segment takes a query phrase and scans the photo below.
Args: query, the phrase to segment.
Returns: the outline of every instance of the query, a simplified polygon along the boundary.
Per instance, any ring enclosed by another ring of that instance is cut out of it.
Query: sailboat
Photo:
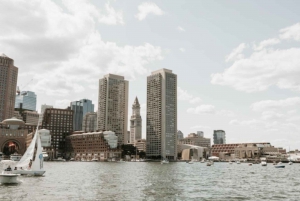
[[[16,164],[17,170],[13,170],[13,173],[17,174],[26,175],[37,176],[41,176],[46,172],[43,168],[43,156],[40,135],[39,137],[38,126],[37,128],[34,137],[31,142],[25,153],[17,164],[17,166]],[[31,162],[31,166],[29,165]]]

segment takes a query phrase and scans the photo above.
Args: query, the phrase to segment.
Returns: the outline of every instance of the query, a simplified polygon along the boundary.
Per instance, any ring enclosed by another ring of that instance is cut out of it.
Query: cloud
[[[258,46],[256,45],[255,44],[253,49],[258,51],[263,49],[264,48],[268,46],[270,46],[280,43],[280,40],[276,38],[270,38],[272,39],[268,39],[260,42]]]
[[[194,108],[191,108],[187,109],[187,112],[193,114],[212,114],[216,113],[215,106],[211,105],[200,105]]]
[[[105,4],[106,15],[100,12],[102,11],[88,1],[76,1],[76,3],[70,0],[62,1],[63,6],[49,0],[35,0],[30,3],[24,0],[13,1],[5,0],[1,2],[0,13],[0,33],[1,31],[0,42],[1,52],[3,52],[15,60],[15,64],[19,67],[19,78],[18,82],[28,82],[28,77],[34,78],[34,83],[30,83],[26,89],[39,92],[39,100],[43,102],[47,100],[46,96],[53,98],[69,97],[79,93],[83,96],[90,97],[90,92],[87,88],[96,88],[94,86],[98,86],[98,81],[104,74],[111,73],[124,75],[127,80],[133,79],[148,72],[146,65],[152,62],[163,59],[161,48],[147,43],[136,46],[124,45],[126,46],[120,46],[113,42],[103,40],[97,28],[99,23],[114,24],[123,24],[123,19],[121,13],[114,10],[109,4]]]
[[[246,47],[245,43],[241,43],[237,48],[233,49],[233,50],[230,54],[226,56],[226,62],[237,60],[245,58],[244,57],[244,55],[242,53],[243,51]]]
[[[294,98],[290,98],[279,100],[265,100],[253,103],[251,106],[252,110],[257,111],[271,110],[275,110],[283,108],[296,106],[300,106],[300,97],[292,97]]]
[[[177,29],[181,32],[185,32],[186,30],[180,26],[178,26]]]
[[[185,52],[186,51],[185,48],[180,48],[178,49],[182,52]]]
[[[194,126],[190,127],[190,129],[211,129],[211,127],[207,126],[199,125]]]
[[[123,17],[123,15],[121,11],[117,12],[114,8],[109,5],[109,3],[107,3],[106,5],[105,3],[105,7],[107,14],[108,15],[104,15],[100,17],[99,18],[99,22],[101,23],[110,24],[108,25],[124,24]]]
[[[70,102],[72,102],[72,101],[67,99],[64,99],[60,100],[56,100],[54,106],[55,108],[59,108],[66,109],[69,105],[70,107]]]
[[[177,87],[178,98],[179,100],[188,101],[193,104],[201,102],[201,98],[197,97],[195,97],[191,94],[190,94],[185,90],[181,89],[183,88]]]
[[[151,14],[156,15],[163,15],[164,13],[155,3],[149,2],[145,2],[141,4],[138,7],[138,11],[139,11],[135,16],[138,20],[142,21],[143,20],[147,17],[147,15]]]
[[[300,60],[300,47],[294,47],[277,49],[273,48],[273,45],[285,42],[284,39],[299,40],[298,30],[300,25],[297,24],[290,27],[280,30],[280,39],[273,38],[262,41],[259,45],[255,46],[255,51],[250,52],[249,56],[245,56],[242,52],[247,45],[243,43],[238,46],[232,53],[227,56],[226,62],[230,61],[234,63],[222,73],[216,73],[211,75],[211,83],[226,86],[230,86],[240,91],[251,92],[263,91],[274,85],[281,89],[286,89],[294,91],[300,91],[300,70],[299,66]]]

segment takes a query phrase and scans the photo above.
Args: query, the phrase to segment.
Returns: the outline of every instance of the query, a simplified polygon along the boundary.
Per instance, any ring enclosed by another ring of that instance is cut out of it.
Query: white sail
[[[34,160],[32,164],[31,170],[34,171],[44,170],[43,169],[43,155],[42,151],[41,140],[39,134],[40,133],[36,133],[37,137],[37,148],[35,154]]]
[[[24,154],[20,160],[17,164],[16,167],[27,167],[29,164],[30,160],[34,159],[33,158],[34,151],[37,138],[38,128],[37,128],[33,139],[32,139],[31,143]]]

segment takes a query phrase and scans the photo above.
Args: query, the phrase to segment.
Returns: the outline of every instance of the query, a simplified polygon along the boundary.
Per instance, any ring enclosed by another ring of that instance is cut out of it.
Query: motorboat
[[[240,161],[238,160],[235,162],[238,164],[240,164]]]
[[[267,166],[267,162],[265,161],[261,161],[261,166]]]
[[[123,163],[127,161],[125,161],[121,159],[121,160],[118,161],[119,163]]]
[[[15,174],[12,172],[12,168],[15,166],[16,162],[11,160],[2,160],[1,162],[3,169],[2,173],[0,175],[0,183],[3,184],[14,184],[19,183],[17,179],[19,175],[20,174]]]
[[[189,164],[193,164],[193,161],[192,160],[187,163]]]
[[[75,161],[75,159],[73,158],[71,158],[70,161]]]
[[[53,159],[53,161],[60,162],[65,162],[66,160],[61,157],[56,158],[58,159]]]
[[[205,160],[204,159],[199,162],[204,163],[205,163]]]
[[[90,161],[95,162],[99,161],[98,158],[94,158]]]
[[[231,160],[230,162],[229,160],[229,164],[232,164]]]
[[[45,151],[42,152],[43,156],[43,160],[45,161],[48,161],[49,157],[48,153]]]
[[[291,165],[294,163],[290,161],[288,164]]]
[[[170,162],[166,159],[165,159],[161,161],[161,164],[168,164]]]
[[[17,153],[15,153],[10,155],[10,160],[15,161],[20,161],[20,160],[22,157],[23,156]]]
[[[41,176],[46,172],[43,168],[43,161],[44,161],[42,152],[41,139],[38,130],[38,125],[34,136],[29,146],[24,154],[20,160],[16,165],[15,167],[16,167],[13,171],[14,174],[28,175],[33,176]]]
[[[285,168],[285,165],[281,162],[280,162],[276,164],[275,167],[276,168]]]
[[[249,162],[248,166],[252,166],[254,164],[250,163]]]
[[[210,166],[213,164],[210,162],[211,161],[207,162],[207,164],[205,165]]]

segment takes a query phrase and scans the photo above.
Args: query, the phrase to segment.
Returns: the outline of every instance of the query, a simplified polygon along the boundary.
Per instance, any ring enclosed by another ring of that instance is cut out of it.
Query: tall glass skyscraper
[[[22,108],[23,110],[27,110],[36,111],[36,100],[37,96],[36,96],[35,92],[29,91],[22,91],[22,92],[17,94],[16,96],[15,103],[15,108],[19,108],[18,109]]]
[[[77,131],[82,130],[82,124],[84,115],[88,113],[89,112],[94,112],[94,104],[92,104],[92,101],[87,99],[82,99],[78,101],[74,101],[70,103],[71,110],[73,110],[74,111],[73,126],[74,131]]]
[[[214,135],[213,133],[214,140],[214,144],[226,144],[226,136],[225,136],[226,134],[224,130],[214,130]]]

